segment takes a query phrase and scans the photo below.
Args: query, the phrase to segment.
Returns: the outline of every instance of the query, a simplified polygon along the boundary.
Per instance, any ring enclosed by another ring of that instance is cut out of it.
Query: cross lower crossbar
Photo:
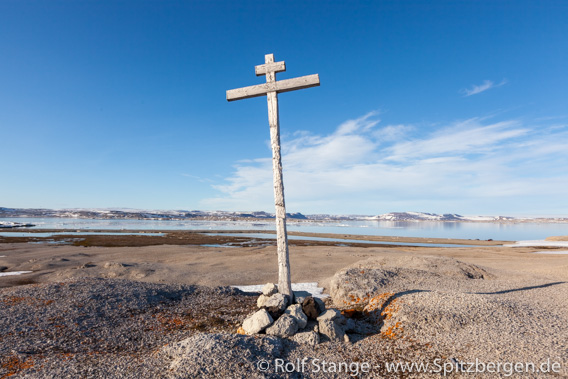
[[[275,92],[279,93],[308,88],[315,87],[320,85],[319,77],[318,73],[317,74],[309,75],[295,78],[282,80],[270,83],[265,83],[226,91],[226,95],[227,101],[231,101],[261,96],[265,95],[270,92]]]

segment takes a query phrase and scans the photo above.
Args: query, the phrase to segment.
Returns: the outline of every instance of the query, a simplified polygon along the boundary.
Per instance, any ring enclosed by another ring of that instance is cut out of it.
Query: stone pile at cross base
[[[263,287],[262,292],[257,301],[257,306],[259,310],[247,317],[237,332],[246,335],[265,334],[284,338],[288,338],[298,343],[315,345],[325,341],[344,342],[351,342],[347,332],[364,335],[377,332],[377,320],[380,324],[380,313],[372,326],[367,322],[347,318],[337,309],[326,309],[325,303],[321,300],[304,291],[294,291],[295,302],[291,303],[289,297],[278,292],[278,287],[272,283],[268,283]]]

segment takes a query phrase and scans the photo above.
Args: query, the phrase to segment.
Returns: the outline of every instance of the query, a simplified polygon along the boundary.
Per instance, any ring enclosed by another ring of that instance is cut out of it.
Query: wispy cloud
[[[492,81],[490,80],[486,80],[480,85],[473,85],[471,88],[467,89],[462,89],[460,92],[464,94],[465,97],[471,96],[477,94],[484,92],[490,89],[499,87],[504,85],[508,82],[504,78],[500,83],[496,84]]]
[[[185,173],[181,173],[181,176],[197,180],[198,181],[204,183],[208,182],[211,183],[212,181],[211,179],[203,178],[200,177],[195,175]]]
[[[544,132],[540,125],[532,127],[515,120],[492,122],[485,118],[473,118],[443,126],[419,138],[413,136],[415,127],[407,125],[381,125],[375,114],[368,114],[363,117],[345,122],[328,135],[317,135],[302,131],[283,143],[283,164],[287,204],[290,211],[371,214],[396,210],[415,210],[488,214],[533,212],[535,207],[548,207],[557,211],[560,204],[565,204],[565,189],[568,185],[568,174],[565,169],[568,162],[568,130],[551,128]],[[273,203],[271,158],[267,157],[237,164],[233,173],[223,184],[213,186],[220,196],[204,200],[203,206],[222,209],[271,209]],[[543,213],[551,213],[551,209],[542,209]]]

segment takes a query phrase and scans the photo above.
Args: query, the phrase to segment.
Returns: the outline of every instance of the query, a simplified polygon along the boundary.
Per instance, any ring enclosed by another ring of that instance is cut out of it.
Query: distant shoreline
[[[239,212],[223,211],[207,211],[163,210],[158,211],[121,209],[29,209],[0,207],[0,218],[65,218],[88,219],[115,220],[182,221],[241,221],[260,222],[274,220],[274,214],[262,211]],[[464,216],[457,214],[439,214],[420,212],[392,212],[380,215],[345,215],[317,214],[305,215],[301,213],[287,213],[287,219],[291,222],[339,222],[343,221],[414,222],[471,222],[494,223],[568,223],[568,217],[523,217],[501,216]]]

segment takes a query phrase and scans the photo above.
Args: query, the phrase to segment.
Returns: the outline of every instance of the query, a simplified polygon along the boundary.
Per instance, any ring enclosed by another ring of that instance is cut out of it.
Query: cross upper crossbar
[[[227,101],[231,101],[261,96],[265,95],[271,92],[281,93],[296,90],[318,86],[320,85],[319,76],[318,74],[309,75],[295,78],[278,81],[275,80],[275,73],[286,71],[285,61],[274,62],[273,54],[267,54],[265,57],[266,64],[255,66],[255,72],[257,76],[266,75],[267,83],[240,88],[226,91],[226,95]]]
[[[277,72],[282,72],[286,71],[285,62],[281,61],[282,62],[278,62],[266,63],[262,65],[255,66],[255,72],[257,76],[265,75],[266,74],[272,72],[276,73]]]

